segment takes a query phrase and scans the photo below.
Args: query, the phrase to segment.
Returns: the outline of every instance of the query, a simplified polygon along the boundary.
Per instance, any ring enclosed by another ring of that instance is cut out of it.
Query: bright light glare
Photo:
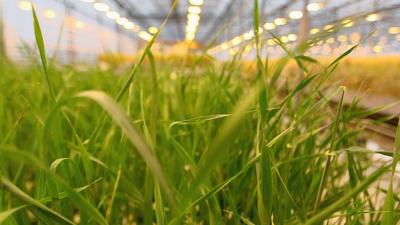
[[[276,18],[274,21],[275,24],[279,26],[287,24],[287,19],[283,18]]]
[[[354,23],[352,20],[348,19],[344,20],[342,22],[343,27],[348,27],[346,28],[351,27],[355,24]]]
[[[56,16],[56,15],[55,11],[51,10],[45,10],[45,17],[50,18],[55,18]]]
[[[95,2],[97,3],[94,3],[94,8],[99,11],[101,12],[105,12],[110,10],[110,8],[107,4],[99,2]]]
[[[276,28],[274,27],[276,27],[274,23],[271,23],[269,22],[264,24],[264,28],[267,30],[272,30]]]
[[[313,28],[310,30],[310,34],[315,34],[319,32],[320,30],[317,28]]]
[[[83,22],[78,20],[78,21],[75,22],[75,27],[78,29],[83,29],[84,27],[85,26]]]
[[[391,27],[388,29],[388,33],[391,34],[396,34],[400,33],[400,27]]]
[[[198,6],[189,6],[188,11],[189,13],[194,14],[200,14],[201,12],[201,8]]]
[[[198,6],[203,5],[204,1],[202,0],[189,0],[189,3],[192,5]]]
[[[110,11],[106,13],[106,16],[110,19],[115,20],[119,18],[120,18],[120,17],[119,13],[118,13],[114,11]]]
[[[150,41],[152,39],[152,35],[151,35],[145,31],[140,31],[138,35],[139,35],[139,37],[147,41]]]
[[[121,25],[125,25],[124,24],[129,22],[129,20],[128,19],[124,17],[121,17],[116,20],[117,24]]]
[[[318,10],[322,9],[323,5],[320,3],[311,3],[307,5],[307,10],[310,11],[314,11],[312,12],[316,11],[320,11]]]
[[[19,1],[18,4],[18,8],[25,11],[30,11],[32,9],[32,5],[31,2],[27,1]]]
[[[288,36],[288,40],[291,41],[296,41],[297,39],[297,35],[293,34],[289,34]]]
[[[301,11],[295,10],[296,11],[292,11],[289,13],[289,17],[292,19],[297,19],[295,20],[300,19],[303,17],[303,13]]]
[[[378,45],[377,45],[373,47],[373,51],[374,53],[378,53],[382,52],[382,47]]]
[[[153,26],[148,28],[149,33],[154,34],[156,34],[158,32],[158,28]]]
[[[379,20],[380,18],[381,17],[377,14],[373,13],[374,14],[370,14],[366,17],[366,21],[370,22],[374,22]]]

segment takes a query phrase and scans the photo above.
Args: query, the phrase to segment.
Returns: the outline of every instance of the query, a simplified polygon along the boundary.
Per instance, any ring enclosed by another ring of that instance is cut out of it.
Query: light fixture
[[[317,28],[313,28],[310,30],[310,34],[312,34],[312,35],[317,33],[321,30]]]
[[[380,18],[381,17],[377,14],[375,13],[371,13],[373,14],[369,14],[366,18],[366,21],[370,22],[374,22],[379,20]]]
[[[274,21],[275,24],[279,26],[281,26],[287,24],[287,19],[285,18],[276,18]]]
[[[201,8],[198,6],[189,6],[188,8],[188,12],[192,14],[200,14],[201,12]]]
[[[275,44],[275,43],[274,39],[268,39],[267,41],[267,45],[270,46],[274,46]]]
[[[335,39],[332,37],[331,37],[327,39],[326,42],[328,44],[334,44],[335,43]]]
[[[140,31],[138,35],[139,35],[139,37],[147,41],[150,41],[152,39],[152,35],[151,35],[145,31]]]
[[[231,42],[233,46],[234,45],[239,45],[243,40],[241,36],[240,36],[233,38]]]
[[[94,7],[97,11],[104,12],[109,11],[110,9],[110,8],[107,4],[100,2],[96,2],[95,4],[94,2]]]
[[[307,5],[307,10],[310,11],[314,12],[315,11],[320,11],[318,10],[322,9],[323,5],[320,3],[311,3]]]
[[[297,35],[293,34],[289,34],[287,37],[289,41],[296,41],[297,39]]]
[[[204,1],[205,0],[189,0],[189,3],[192,5],[198,6],[203,5]]]
[[[130,30],[134,28],[135,26],[135,24],[131,22],[128,22],[124,24],[123,27],[128,30]]]
[[[342,23],[343,27],[347,27],[345,28],[351,27],[355,24],[354,23],[351,19],[345,19],[347,20],[343,20]]]
[[[251,32],[247,32],[243,34],[243,39],[245,40],[249,40],[253,38],[254,36],[254,31],[249,31]]]
[[[292,19],[296,19],[294,20],[300,19],[304,16],[303,15],[302,11],[296,10],[295,11],[291,11],[289,14],[289,17]]]
[[[120,18],[120,17],[119,13],[118,13],[114,11],[108,11],[106,14],[106,16],[110,19],[115,20],[119,18]]]
[[[116,20],[117,24],[124,26],[123,25],[125,24],[129,22],[130,21],[126,18],[124,17],[120,17]]]
[[[338,41],[343,43],[346,42],[347,42],[347,36],[345,35],[339,35],[337,39],[338,39]]]
[[[85,25],[84,24],[82,21],[77,20],[76,22],[75,20],[75,27],[78,29],[83,29]]]
[[[268,22],[264,24],[264,28],[267,30],[272,30],[276,28],[274,27],[276,27],[274,23]]]
[[[153,26],[148,28],[149,33],[154,34],[156,34],[158,32],[158,28]]]
[[[324,26],[324,30],[329,32],[333,31],[334,25],[329,24]]]
[[[286,37],[285,35],[280,38],[280,39],[283,43],[287,43],[289,41],[287,35]]]
[[[51,19],[56,17],[56,12],[53,10],[45,10],[44,14],[45,16],[46,17]]]
[[[391,27],[388,29],[388,33],[391,34],[399,34],[400,32],[400,27]]]
[[[31,2],[27,1],[19,1],[18,4],[18,8],[25,11],[30,11],[32,9],[32,5]]]
[[[378,53],[382,52],[382,47],[379,45],[375,45],[377,46],[374,46],[372,50],[373,50],[374,53]]]

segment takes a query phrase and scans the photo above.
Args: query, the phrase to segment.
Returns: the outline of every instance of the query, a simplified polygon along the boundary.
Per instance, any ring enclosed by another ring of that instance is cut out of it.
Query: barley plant
[[[263,224],[375,224],[392,225],[400,222],[398,189],[396,189],[395,170],[400,144],[399,130],[394,151],[366,150],[360,137],[364,132],[359,120],[382,109],[359,109],[356,100],[345,106],[342,99],[347,89],[330,82],[336,68],[357,46],[352,47],[316,72],[307,68],[320,63],[306,54],[307,50],[317,39],[312,38],[290,50],[275,36],[275,40],[285,51],[287,55],[273,62],[260,53],[265,43],[258,31],[258,1],[255,0],[253,45],[257,47],[256,69],[250,78],[244,78],[240,50],[229,62],[218,62],[205,53],[196,57],[191,65],[159,63],[160,57],[152,54],[151,48],[158,35],[151,40],[129,70],[122,72],[112,67],[105,71],[95,67],[79,70],[70,66],[58,66],[52,57],[47,56],[39,22],[33,10],[36,42],[40,57],[26,66],[19,66],[5,59],[1,59],[0,101],[0,224],[12,225],[29,224],[150,224]],[[279,82],[283,70],[291,61],[296,64],[298,78],[292,77],[289,82]],[[374,154],[386,155],[392,159],[388,164],[370,161]],[[380,185],[383,178],[390,181],[388,185]]]

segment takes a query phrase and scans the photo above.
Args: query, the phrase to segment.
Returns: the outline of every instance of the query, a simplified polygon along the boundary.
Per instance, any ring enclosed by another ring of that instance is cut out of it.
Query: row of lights
[[[187,13],[187,21],[185,31],[185,40],[189,42],[193,41],[195,38],[199,23],[200,23],[201,6],[203,5],[204,1],[205,0],[189,0],[189,5]]]
[[[254,36],[254,31],[250,31],[245,33],[223,43],[209,50],[209,54],[215,54],[223,50],[233,47],[242,43],[243,41],[252,39]],[[278,26],[282,26],[287,24],[287,19],[282,17],[274,19],[274,22],[269,22],[265,23],[263,28],[261,27],[259,28],[259,32],[261,35],[264,29],[269,31],[274,29]],[[284,43],[292,42],[297,40],[297,35],[293,34],[281,36],[280,40]],[[322,9],[323,5],[319,3],[312,3],[307,6],[307,11],[317,11]],[[302,18],[304,14],[300,11],[296,10],[289,13],[289,18],[297,20]],[[368,22],[375,22],[380,20],[380,15],[376,13],[373,13],[366,16],[365,19]],[[346,19],[341,22],[342,26],[346,28],[352,27],[355,23],[350,19]],[[400,33],[400,27],[391,27],[388,29],[388,33],[393,34]],[[330,32],[334,31],[335,26],[331,24],[323,26],[323,30]],[[310,29],[311,36],[320,32],[320,28],[314,28]],[[266,41],[269,46],[273,46],[276,42],[272,39],[270,39]]]
[[[31,11],[32,7],[32,3],[29,1],[22,0],[24,1],[18,1],[18,8],[24,11]],[[44,17],[48,18],[49,19],[53,19],[57,17],[57,13],[53,10],[49,9],[46,9],[44,12]],[[85,25],[82,21],[78,20],[75,20],[74,23],[75,28],[79,29],[83,29],[85,26]]]
[[[209,54],[214,54],[240,44],[244,41],[250,40],[250,39],[254,38],[254,32],[255,31],[251,30],[235,37],[234,38],[223,43],[209,50]],[[259,34],[262,34],[264,30],[270,31],[275,29],[278,26],[282,26],[288,24],[288,19],[284,17],[277,17],[272,22],[268,22],[264,24],[264,26],[259,28]],[[311,12],[315,12],[320,10],[324,7],[322,3],[311,3],[307,5],[307,10]],[[289,13],[289,18],[295,20],[300,20],[303,16],[303,12],[299,10],[294,10]],[[294,34],[290,34],[282,37],[282,42],[296,41],[298,36]],[[269,42],[270,44],[274,41],[271,38]]]
[[[98,2],[94,0],[80,0],[83,2],[88,3],[92,3],[95,10],[105,14],[106,17],[114,21],[125,29],[138,33],[139,37],[147,41],[151,40],[154,34],[158,33],[158,27],[151,27],[146,31],[142,30],[140,26],[131,21],[125,17],[121,16],[118,12],[112,11],[110,6],[102,2]],[[32,7],[32,3],[26,0],[22,0],[18,2],[18,7],[22,10],[26,11],[30,11]],[[51,19],[56,17],[57,15],[55,11],[47,8],[44,12],[44,16]],[[84,28],[84,22],[76,20],[75,22],[75,26],[78,30]]]
[[[112,11],[110,6],[105,3],[101,2],[97,2],[96,0],[80,0],[83,2],[89,3],[93,3],[93,7],[98,11],[104,13],[106,17],[110,19],[127,30],[134,31],[132,32],[138,33],[138,36],[144,40],[149,41],[152,39],[153,35],[157,33],[159,28],[155,27],[149,27],[148,32],[144,30],[138,25],[131,21],[127,18],[122,16],[117,12],[116,11]]]

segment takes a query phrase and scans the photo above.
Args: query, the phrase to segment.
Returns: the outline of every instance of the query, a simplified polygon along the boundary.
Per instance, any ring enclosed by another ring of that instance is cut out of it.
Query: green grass
[[[399,199],[394,188],[394,168],[398,160],[400,130],[394,152],[368,150],[362,147],[358,137],[364,131],[356,122],[377,110],[359,111],[356,106],[344,107],[340,104],[329,104],[334,95],[343,95],[345,89],[327,83],[340,61],[352,52],[353,47],[316,73],[310,73],[307,67],[318,62],[306,55],[307,45],[289,50],[277,39],[288,54],[276,65],[272,66],[258,54],[255,80],[243,80],[239,71],[240,53],[228,63],[217,62],[198,71],[195,64],[190,70],[166,63],[158,64],[151,52],[152,40],[130,73],[117,74],[114,70],[103,71],[94,67],[80,72],[71,67],[55,67],[47,57],[39,23],[34,16],[36,38],[41,60],[23,67],[1,60],[2,74],[0,82],[0,224],[14,225],[20,224],[159,224],[327,224],[395,224],[399,222]],[[275,83],[290,60],[296,63],[303,79],[278,89]],[[370,159],[373,154],[395,155],[393,163],[387,165],[374,163]],[[255,0],[254,21],[257,47],[262,48],[264,41],[258,34],[258,8]],[[390,188],[372,188],[385,174],[391,176]]]

